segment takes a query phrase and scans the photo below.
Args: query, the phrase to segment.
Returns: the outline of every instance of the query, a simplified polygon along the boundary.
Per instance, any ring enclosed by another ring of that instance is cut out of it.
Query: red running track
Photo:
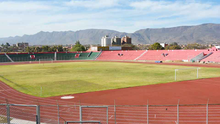
[[[149,106],[149,124],[172,124],[176,122],[177,118],[177,106],[167,106],[170,105],[176,105],[180,99],[180,104],[206,104],[209,98],[209,104],[215,104],[220,103],[220,94],[219,90],[220,84],[220,77],[217,78],[203,79],[170,83],[127,88],[94,92],[85,93],[77,94],[72,94],[75,98],[71,100],[61,100],[60,98],[61,96],[45,98],[41,98],[21,93],[13,89],[7,85],[0,81],[0,103],[5,103],[6,98],[10,104],[22,104],[41,105],[41,121],[47,123],[57,123],[58,119],[57,114],[57,106],[51,106],[52,105],[57,105],[57,101],[60,105],[60,122],[63,122],[63,120],[75,121],[79,121],[79,104],[83,105],[114,105],[114,99],[116,102],[116,113],[117,123],[121,123],[125,124],[130,123],[135,124],[146,123],[147,118],[146,113],[146,105],[148,101],[150,105],[165,105],[163,106]],[[192,106],[180,106],[180,124],[186,124],[190,123],[197,124],[205,124],[206,120],[206,105],[198,105]],[[28,120],[34,120],[35,115],[36,111],[34,108],[26,107],[13,107],[11,115],[16,118]],[[105,111],[100,109],[94,109],[86,110],[85,108],[83,115],[85,120],[100,120],[105,123]],[[209,123],[214,124],[220,123],[220,105],[209,105]],[[114,106],[109,106],[109,122],[110,124],[114,123]],[[138,106],[118,106],[120,105],[140,105]],[[0,107],[0,112],[4,108]],[[44,106],[49,104],[50,106]]]
[[[220,103],[220,95],[219,90],[220,82],[220,78],[213,78],[209,79],[203,79],[188,81],[178,82],[163,84],[159,84],[146,86],[103,91],[86,93],[78,94],[74,94],[75,99],[69,100],[61,100],[60,97],[40,98],[21,93],[13,89],[2,82],[0,82],[0,102],[5,104],[5,98],[9,99],[9,103],[18,104],[29,104],[52,105],[56,105],[58,99],[59,105],[69,105],[69,106],[61,106],[60,109],[61,110],[60,115],[66,120],[79,120],[79,108],[75,106],[70,106],[71,105],[79,105],[79,100],[85,105],[113,105],[115,99],[117,105],[146,105],[148,100],[150,105],[162,105],[177,104],[177,101],[180,100],[180,104],[206,104],[208,99],[210,104]],[[125,107],[117,107],[117,121],[121,123],[144,123],[146,120],[146,106],[141,106],[129,107],[123,106]],[[152,106],[148,109],[150,114],[149,116],[152,124],[162,123],[167,124],[174,122],[176,119],[177,110],[176,106]],[[184,124],[184,122],[188,123],[192,122],[193,123],[205,123],[206,106],[180,106],[180,111],[183,111],[180,114],[180,119]],[[42,106],[41,112],[42,120],[43,121],[52,123],[56,123],[57,119],[57,106]],[[211,122],[216,123],[216,124],[220,122],[220,113],[219,115],[220,106],[219,105],[215,106],[211,106],[210,110],[214,115],[209,117]],[[100,114],[100,120],[106,117],[101,117],[105,112],[101,110],[95,110],[96,116]],[[25,112],[35,114],[35,109],[21,109]],[[113,107],[109,107],[109,115],[114,116]],[[85,116],[90,116],[86,118],[93,118],[88,114],[95,111],[85,111]],[[18,118],[30,120],[29,118],[23,117],[19,117],[14,114]],[[114,118],[112,118],[108,121],[114,123]],[[195,118],[195,116],[199,116],[199,118]],[[17,115],[21,116],[21,114],[17,114]],[[16,109],[20,110],[18,107]]]

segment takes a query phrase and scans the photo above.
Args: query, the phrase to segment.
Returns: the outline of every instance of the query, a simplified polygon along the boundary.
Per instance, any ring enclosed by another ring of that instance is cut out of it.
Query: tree
[[[9,46],[11,45],[7,42],[6,41],[6,46],[10,47]]]
[[[58,52],[63,52],[64,50],[62,45],[58,45],[57,48]]]
[[[35,47],[34,53],[35,52],[41,52],[43,50],[39,47]]]
[[[209,47],[207,45],[203,45],[196,43],[192,43],[194,44],[187,44],[185,48],[183,49],[207,49]]]
[[[50,52],[49,49],[51,47],[47,46],[42,46],[42,52]]]
[[[164,48],[167,50],[172,50],[181,49],[181,46],[177,45],[179,44],[175,42],[173,43],[172,43]]]
[[[76,41],[75,45],[72,47],[72,51],[86,51],[85,47],[82,45],[81,45],[79,41]]]
[[[151,50],[160,50],[165,49],[160,45],[161,44],[157,42],[153,44],[148,48]]]
[[[49,52],[56,52],[57,50],[57,46],[53,46],[49,48]]]

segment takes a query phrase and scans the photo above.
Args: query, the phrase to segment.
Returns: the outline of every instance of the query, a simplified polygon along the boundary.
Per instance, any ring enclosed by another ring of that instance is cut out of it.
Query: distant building
[[[131,41],[133,39],[129,38],[131,37],[125,36],[121,38],[121,42],[122,46],[124,44],[132,44]]]
[[[112,45],[111,44],[111,39],[112,38],[108,37],[108,35],[107,35],[101,38],[101,46],[103,47]]]
[[[165,48],[165,47],[169,45],[166,43],[160,43],[161,46]]]
[[[220,46],[218,45],[216,45],[215,48],[219,50],[220,50]]]
[[[111,39],[111,44],[114,45],[119,45],[120,47],[121,43],[121,38],[120,38],[116,36]]]
[[[19,47],[24,48],[29,46],[29,44],[27,43],[22,43],[24,42],[20,43],[17,43],[16,46]]]

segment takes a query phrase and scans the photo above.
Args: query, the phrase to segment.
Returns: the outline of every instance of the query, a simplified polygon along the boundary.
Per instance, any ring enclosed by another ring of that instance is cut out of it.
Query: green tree
[[[182,46],[178,45],[179,44],[175,42],[173,43],[172,43],[164,48],[167,50],[172,50],[181,49],[181,47]]]
[[[10,47],[9,46],[11,45],[7,42],[6,41],[6,46]]]
[[[42,52],[50,52],[49,49],[51,47],[47,46],[42,46],[41,49],[42,47]]]
[[[195,43],[191,44],[187,44],[184,49],[207,49],[209,47],[207,45],[197,44],[199,43]]]
[[[34,53],[35,52],[42,52],[42,49],[39,47],[35,47]]]
[[[81,45],[79,41],[76,41],[75,45],[72,47],[72,51],[86,51],[85,47],[82,45]]]
[[[58,52],[63,52],[64,50],[62,45],[58,45],[57,48]]]
[[[52,46],[49,48],[49,52],[56,52],[57,50],[57,46]]]
[[[157,42],[153,44],[148,48],[151,50],[160,50],[165,49],[160,45],[161,44]]]

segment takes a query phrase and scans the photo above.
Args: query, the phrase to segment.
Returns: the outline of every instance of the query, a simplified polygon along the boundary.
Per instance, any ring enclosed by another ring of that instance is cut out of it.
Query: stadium
[[[81,124],[85,123],[94,124],[192,124],[220,124],[220,101],[219,96],[220,64],[220,51],[216,48],[202,50],[131,50],[109,51],[79,52],[58,52],[36,53],[8,53],[0,54],[0,123],[15,124]]]

